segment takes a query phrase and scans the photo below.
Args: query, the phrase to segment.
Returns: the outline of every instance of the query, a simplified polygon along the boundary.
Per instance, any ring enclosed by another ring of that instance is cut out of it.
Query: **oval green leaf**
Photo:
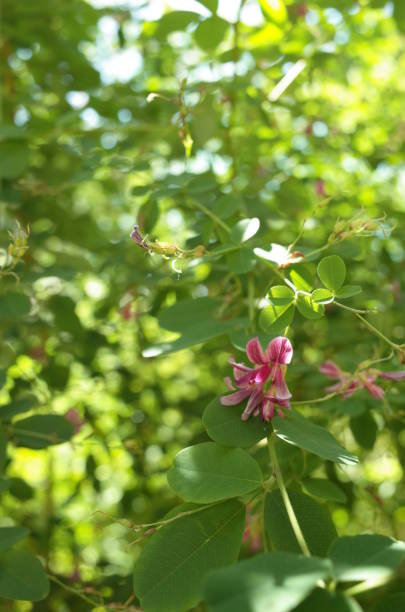
[[[315,497],[322,499],[339,503],[345,503],[347,499],[346,495],[340,487],[333,482],[324,478],[309,478],[303,481],[303,486],[306,492]]]
[[[14,422],[13,427],[15,445],[35,449],[40,449],[45,448],[51,445],[60,444],[70,440],[74,433],[74,426],[61,415],[48,414],[46,415],[36,415]]]
[[[322,557],[326,556],[331,543],[337,536],[336,529],[327,510],[312,498],[298,491],[289,490],[288,494],[299,524],[311,554]],[[266,529],[273,549],[299,553],[301,551],[293,530],[279,490],[275,490],[267,494],[265,501],[264,517]]]
[[[277,306],[269,305],[262,310],[259,317],[259,323],[264,331],[270,334],[276,334],[285,330],[285,328],[292,323],[294,316],[295,309],[293,304],[285,306]]]
[[[358,462],[358,458],[353,454],[343,448],[327,430],[313,423],[302,416],[295,412],[291,412],[286,418],[282,419],[279,417],[274,418],[272,422],[276,435],[286,442],[308,451],[324,459],[338,463],[349,464],[354,464]]]
[[[245,524],[245,506],[236,500],[230,500],[187,516],[183,516],[159,529],[146,544],[140,558],[136,564],[133,578],[134,592],[141,602],[142,609],[146,612],[181,612],[192,608],[203,598],[203,583],[208,571],[233,563],[238,557]]]
[[[221,500],[244,495],[260,487],[262,480],[262,475],[259,465],[247,452],[239,448],[231,449],[212,442],[208,442],[186,448],[179,452],[174,459],[174,464],[168,473],[168,481],[170,486],[180,497],[186,501],[197,503],[209,503]]]
[[[363,289],[359,286],[355,285],[347,285],[342,287],[336,292],[336,296],[340,299],[346,299],[359,294],[362,290]]]
[[[242,243],[252,238],[256,234],[260,227],[260,220],[256,217],[250,218],[243,219],[236,224],[232,229],[230,235],[230,239],[233,243],[237,244]]]
[[[296,304],[297,308],[301,315],[308,319],[315,320],[320,319],[324,314],[325,310],[323,304],[313,302],[310,296],[303,295],[299,295]]]
[[[316,304],[328,304],[334,301],[334,294],[330,291],[327,289],[323,288],[319,288],[319,289],[314,290],[312,294],[312,302]]]
[[[282,306],[286,306],[292,303],[294,300],[295,295],[293,290],[289,287],[285,285],[276,285],[270,289],[267,298],[271,305],[278,307]]]
[[[205,428],[211,439],[218,443],[226,446],[247,448],[253,445],[268,435],[268,428],[264,425],[260,419],[252,418],[246,421],[241,421],[241,414],[242,408],[237,406],[223,406],[218,397],[207,406],[203,414],[202,421]]]
[[[333,563],[335,579],[342,581],[355,581],[388,579],[405,558],[405,543],[382,535],[363,534],[356,536],[346,536],[338,539],[331,548],[329,556]]]
[[[346,276],[346,267],[342,258],[336,255],[332,255],[324,258],[319,262],[317,270],[319,277],[325,286],[332,291],[336,291],[342,287]]]
[[[4,557],[0,559],[0,596],[8,599],[19,600],[38,601],[43,599],[49,594],[49,581],[46,573],[40,561],[33,555],[27,552],[18,550],[8,552]]]
[[[19,526],[14,526],[10,527],[0,527],[0,552],[1,552],[10,548],[15,544],[26,537],[29,532],[29,529]]]
[[[265,554],[260,554],[248,560],[244,560],[228,568],[224,568],[211,573],[207,578],[205,592],[210,612],[240,612],[244,611],[255,612],[288,612],[296,607],[314,588],[319,581],[329,575],[330,563],[326,560],[305,557],[284,552],[273,552]]]

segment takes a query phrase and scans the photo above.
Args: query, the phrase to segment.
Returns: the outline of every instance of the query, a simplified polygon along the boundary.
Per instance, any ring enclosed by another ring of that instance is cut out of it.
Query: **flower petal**
[[[405,371],[389,371],[391,372],[380,371],[378,375],[380,377],[385,379],[394,380],[400,380],[405,379]]]
[[[258,337],[256,337],[250,340],[249,340],[246,346],[246,352],[247,356],[252,363],[259,365],[263,365],[269,361],[268,357],[264,352],[259,341]]]
[[[251,390],[249,389],[242,389],[234,393],[227,395],[221,397],[220,400],[221,404],[226,406],[227,405],[236,405],[242,402],[247,396],[251,394]]]
[[[267,380],[270,375],[270,365],[266,364],[257,370],[255,375],[254,378],[254,383],[259,384],[263,385]]]
[[[384,391],[380,386],[375,384],[369,380],[365,379],[363,381],[365,386],[369,392],[371,396],[375,399],[382,399],[384,396]]]
[[[293,356],[293,349],[290,341],[286,337],[280,336],[272,340],[269,344],[266,351],[269,359],[276,363],[288,365],[291,361]]]
[[[338,379],[343,377],[343,373],[341,369],[338,367],[336,363],[331,360],[327,360],[325,363],[321,364],[320,368],[319,366],[319,371],[323,374],[332,379],[338,378]]]
[[[225,377],[224,380],[225,383],[230,390],[234,391],[235,389],[235,387],[233,385],[230,377]]]
[[[263,421],[271,421],[274,415],[274,404],[271,398],[266,398],[263,402],[261,408],[261,417]]]
[[[263,395],[263,390],[261,386],[260,388],[254,390],[249,399],[245,409],[242,414],[241,419],[246,421],[255,409],[260,403],[262,399]]]
[[[291,398],[291,394],[286,384],[280,365],[276,364],[272,369],[272,379],[274,384],[275,390],[275,398],[282,400],[286,400]]]

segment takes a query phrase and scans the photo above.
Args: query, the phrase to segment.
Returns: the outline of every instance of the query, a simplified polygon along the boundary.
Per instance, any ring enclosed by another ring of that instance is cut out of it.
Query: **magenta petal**
[[[291,362],[293,354],[293,349],[290,341],[286,337],[280,336],[274,339],[270,342],[268,346],[267,351],[268,358],[272,361],[276,363],[283,364],[288,364]]]
[[[220,399],[221,404],[226,406],[227,405],[236,405],[242,402],[247,396],[251,394],[251,390],[249,389],[242,389],[234,393],[224,396],[223,395]]]
[[[262,365],[269,361],[261,346],[259,339],[256,337],[250,340],[249,340],[246,346],[246,353],[249,359],[253,364]]]
[[[263,396],[262,388],[254,390],[251,394],[246,407],[241,416],[242,420],[247,420],[252,413],[261,401]]]
[[[261,412],[262,420],[265,421],[269,421],[273,418],[274,414],[274,404],[269,397],[263,403]]]
[[[254,382],[258,384],[264,384],[268,378],[270,374],[270,365],[266,364],[257,370],[254,378]]]
[[[337,378],[342,378],[343,374],[342,370],[338,367],[336,363],[331,360],[328,360],[320,366],[319,369],[320,372],[325,375],[332,379]]]
[[[225,377],[224,380],[225,383],[230,390],[234,391],[235,389],[235,387],[233,385],[230,377]]]
[[[384,391],[379,385],[373,384],[374,383],[367,380],[364,380],[364,385],[374,399],[382,399],[384,396]]]
[[[394,380],[400,380],[405,379],[405,371],[389,371],[391,372],[380,371],[378,375],[380,377],[385,379]]]
[[[273,380],[275,387],[275,395],[276,399],[285,400],[291,398],[291,394],[285,382],[283,374],[279,365],[276,365],[273,369],[273,376],[274,376]]]

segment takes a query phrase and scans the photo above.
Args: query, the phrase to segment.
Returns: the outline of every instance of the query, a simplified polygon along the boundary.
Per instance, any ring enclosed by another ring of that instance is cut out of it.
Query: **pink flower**
[[[77,434],[82,428],[85,422],[82,419],[80,415],[76,409],[72,408],[70,408],[65,414],[64,416],[66,420],[67,420],[73,425],[74,429],[74,433]]]
[[[375,399],[382,399],[384,395],[384,389],[374,382],[378,377],[393,380],[401,380],[405,378],[405,371],[391,372],[387,372],[371,368],[357,371],[353,374],[342,371],[333,361],[329,360],[320,366],[319,371],[331,379],[337,379],[339,382],[331,386],[327,387],[326,391],[330,393],[337,393],[341,394],[343,399],[350,397],[359,389],[363,388],[367,389],[371,396]]]
[[[272,340],[264,352],[257,337],[249,340],[246,346],[246,353],[249,360],[256,368],[251,368],[242,363],[238,363],[231,357],[229,361],[233,367],[234,382],[238,390],[234,387],[230,378],[225,378],[225,383],[234,393],[221,397],[221,404],[226,405],[236,405],[242,402],[245,398],[250,397],[242,414],[242,420],[247,420],[251,414],[256,415],[260,413],[262,420],[271,420],[274,414],[274,405],[276,404],[282,407],[289,408],[289,399],[291,395],[284,378],[286,366],[291,362],[293,351],[290,341],[286,338],[281,336]],[[265,386],[268,380],[272,383],[269,391],[265,393]],[[277,410],[278,414],[282,414],[281,410]]]
[[[149,245],[146,240],[142,237],[139,231],[139,225],[135,225],[130,235],[130,238],[138,245],[143,248],[148,249]]]

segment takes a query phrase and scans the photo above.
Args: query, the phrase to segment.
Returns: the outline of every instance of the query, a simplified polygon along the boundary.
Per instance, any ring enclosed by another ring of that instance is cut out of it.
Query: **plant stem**
[[[357,584],[344,591],[344,594],[348,596],[352,596],[383,586],[392,580],[391,576],[384,576],[373,580],[365,581]]]
[[[299,524],[290,500],[279,465],[274,444],[274,434],[270,434],[267,439],[270,458],[283,501],[287,512],[290,523],[302,553],[306,556],[311,556],[309,549]]]
[[[208,208],[206,206],[195,200],[189,200],[192,206],[196,207],[197,208],[203,212],[208,216],[216,223],[222,227],[227,233],[230,233],[230,228],[227,224]]]
[[[97,607],[98,603],[89,598],[85,595],[79,590],[64,583],[54,576],[49,574],[48,575],[49,579],[65,590],[75,595],[80,598],[87,603],[93,606],[93,607]]]
[[[251,273],[248,277],[248,302],[249,318],[250,326],[253,330],[254,326],[254,296],[255,290],[254,279],[252,274]]]
[[[379,337],[384,341],[390,346],[397,350],[401,350],[401,346],[396,343],[393,342],[389,339],[386,336],[370,323],[362,316],[358,313],[356,313],[356,315],[366,326],[370,331]]]
[[[294,406],[295,405],[311,405],[315,403],[319,403],[330,400],[338,394],[334,392],[316,399],[308,400],[296,401],[292,402]]]
[[[356,314],[366,314],[373,311],[367,310],[362,310],[353,308],[345,305],[335,300],[334,301],[333,303],[337,306],[343,309],[347,310]]]

